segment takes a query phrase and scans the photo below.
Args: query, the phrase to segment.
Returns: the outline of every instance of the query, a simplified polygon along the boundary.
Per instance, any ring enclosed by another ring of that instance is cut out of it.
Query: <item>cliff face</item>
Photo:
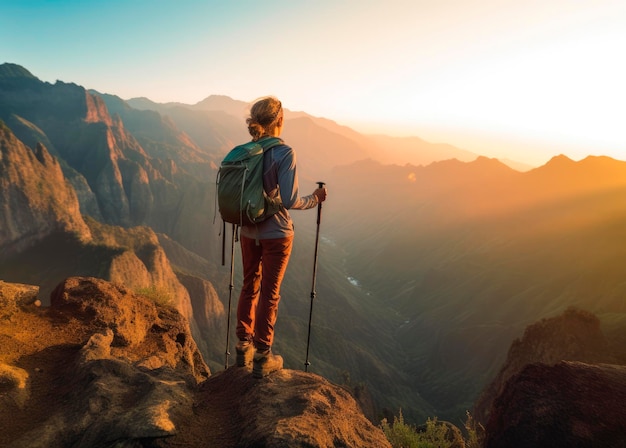
[[[33,151],[20,142],[4,124],[0,122],[0,246],[3,250],[0,257],[7,257],[35,244],[53,233],[60,232],[76,233],[82,241],[90,240],[90,232],[79,211],[78,199],[71,185],[65,180],[58,161],[50,155],[46,148],[40,144]]]
[[[615,355],[601,329],[598,317],[588,312],[576,309],[568,309],[560,316],[542,320],[527,327],[523,337],[513,342],[506,361],[496,378],[487,387],[476,404],[472,414],[476,420],[484,425],[485,433],[484,446],[490,448],[573,446],[582,447],[626,447],[626,368]]]
[[[34,149],[41,141],[58,161],[66,179],[72,184],[78,197],[81,213],[105,223],[127,227],[146,224],[158,232],[167,234],[181,244],[205,256],[217,247],[217,229],[215,234],[204,231],[211,226],[213,209],[211,203],[214,193],[215,167],[214,156],[202,150],[170,121],[154,112],[132,110],[122,101],[113,97],[89,92],[77,85],[58,81],[54,84],[43,82],[21,67],[11,64],[1,64],[0,69],[0,116],[20,141]],[[113,109],[113,113],[108,109],[105,98]],[[127,129],[126,120],[132,129],[132,133]]]
[[[605,364],[593,365],[576,362],[560,362],[555,365],[533,364],[527,366],[507,383],[502,393],[496,400],[486,427],[487,435],[484,446],[488,448],[557,447],[591,447],[618,448],[626,445],[626,366]]]
[[[161,172],[162,164],[153,160],[131,134],[127,132],[120,118],[111,116],[102,98],[92,94],[77,85],[58,82],[53,85],[42,82],[32,76],[28,77],[21,72],[8,72],[5,63],[0,70],[4,75],[0,77],[0,117],[10,124],[19,139],[31,145],[41,141],[49,143],[51,152],[63,161],[63,169],[81,193],[80,197],[83,212],[89,212],[108,223],[127,226],[141,224],[149,224],[159,228],[152,214],[161,215],[174,210],[180,197],[179,187],[172,183],[171,169]],[[94,210],[92,195],[96,198],[97,211]],[[176,182],[182,181],[183,175]]]
[[[190,294],[193,318],[190,323],[194,336],[201,351],[204,355],[208,365],[214,370],[222,369],[224,365],[225,337],[227,330],[226,311],[212,283],[198,277],[181,273],[177,273],[177,277],[181,283]]]
[[[66,280],[55,289],[50,308],[37,307],[35,287],[0,283],[0,338],[2,342],[0,355],[0,445],[13,448],[34,447],[59,448],[69,446],[90,448],[121,447],[195,447],[216,446],[230,448],[241,446],[290,447],[332,447],[337,446],[390,447],[383,434],[364,417],[353,399],[342,389],[315,375],[283,370],[261,380],[254,380],[248,369],[232,367],[211,377],[184,318],[172,308],[159,305],[122,287],[95,278],[75,277]]]
[[[579,361],[591,364],[614,361],[614,357],[609,349],[609,345],[600,327],[600,322],[596,316],[588,312],[575,309],[568,309],[562,315],[552,318],[542,320],[527,327],[522,338],[515,340],[510,348],[505,362],[495,379],[487,386],[477,401],[474,410],[473,415],[476,420],[484,424],[488,421],[493,402],[502,392],[507,382],[529,364],[538,363],[549,365],[554,365],[562,361]]]
[[[151,289],[164,296],[189,320],[193,320],[193,311],[189,294],[178,279],[154,232],[149,228],[126,229],[100,224],[89,218],[87,224],[80,213],[76,192],[64,176],[59,162],[39,143],[33,152],[16,138],[4,124],[0,124],[0,270],[6,278],[17,278],[21,281],[35,281],[42,286],[44,303],[48,303],[47,295],[56,284],[67,276],[76,275],[97,276],[123,285],[134,290]],[[107,112],[105,109],[94,112],[93,116]]]

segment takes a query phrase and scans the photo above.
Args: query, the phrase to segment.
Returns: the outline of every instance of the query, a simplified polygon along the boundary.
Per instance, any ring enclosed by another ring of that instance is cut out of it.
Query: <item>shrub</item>
[[[436,417],[427,419],[426,423],[418,429],[414,426],[405,423],[401,410],[398,417],[394,417],[393,424],[389,424],[387,419],[383,419],[380,426],[393,448],[448,448],[462,446],[466,448],[481,448],[484,435],[484,427],[479,423],[475,421],[469,412],[466,412],[467,419],[464,425],[466,432],[466,436],[462,438],[458,432],[458,436],[451,435],[456,431],[450,432],[451,428],[457,429],[451,425],[439,422]],[[456,442],[451,441],[452,438],[456,438]]]
[[[428,419],[425,425],[425,430],[420,432],[413,426],[405,423],[403,417],[401,410],[399,416],[394,418],[394,423],[390,426],[386,419],[382,419],[381,427],[390,443],[395,448],[449,448],[451,444],[447,437],[448,428],[444,425],[438,423],[436,417],[432,419]]]
[[[483,426],[479,422],[475,421],[469,412],[470,411],[466,411],[467,419],[464,425],[467,432],[466,444],[466,448],[481,448],[485,430]]]
[[[150,285],[152,286],[137,289],[136,292],[137,294],[142,295],[148,298],[157,304],[163,306],[173,306],[173,298],[171,293],[165,288],[159,287],[155,285]]]
[[[418,435],[414,427],[405,423],[403,417],[401,410],[399,416],[394,418],[393,424],[389,425],[386,418],[381,421],[381,427],[393,448],[413,448],[419,446],[419,442]]]

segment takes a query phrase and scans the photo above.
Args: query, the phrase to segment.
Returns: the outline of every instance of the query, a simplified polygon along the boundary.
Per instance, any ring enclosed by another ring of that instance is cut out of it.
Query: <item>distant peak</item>
[[[234,99],[229,96],[220,94],[212,94],[205,98],[205,100],[216,99],[221,99],[232,100]]]
[[[619,164],[623,163],[623,161],[604,155],[589,155],[580,161],[583,163],[590,164]]]
[[[11,63],[5,63],[0,65],[0,79],[17,78],[26,78],[37,79],[33,74],[23,67],[19,65]]]
[[[150,101],[153,101],[148,98],[144,96],[140,96],[142,97],[138,97],[130,98],[133,100]]]
[[[557,164],[570,163],[574,163],[574,161],[570,158],[564,154],[560,154],[551,158],[548,163],[549,164]]]
[[[443,166],[448,167],[475,167],[502,166],[506,166],[496,158],[490,158],[482,155],[471,161],[462,161],[457,158],[453,158],[442,160],[432,162],[431,165]]]
[[[542,172],[550,172],[568,170],[575,166],[576,162],[564,154],[560,154],[551,158],[550,160],[543,165],[531,171]]]
[[[196,103],[195,105],[206,104],[212,104],[216,103],[231,102],[236,101],[230,97],[225,95],[220,95],[212,94]]]
[[[469,162],[471,163],[483,165],[503,165],[503,163],[499,160],[500,159],[487,157],[488,156],[479,155],[473,162]]]
[[[127,100],[126,101],[130,103],[135,102],[133,103],[150,104],[158,104],[146,97],[134,97]]]
[[[473,166],[480,169],[487,169],[501,171],[516,171],[498,158],[492,158],[480,155],[473,161],[468,163]]]

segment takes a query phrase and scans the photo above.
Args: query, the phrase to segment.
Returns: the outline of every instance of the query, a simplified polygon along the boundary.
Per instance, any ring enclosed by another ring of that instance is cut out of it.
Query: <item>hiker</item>
[[[236,346],[237,365],[243,367],[253,364],[253,375],[258,378],[282,368],[283,358],[271,351],[274,335],[274,330],[280,298],[280,288],[288,263],[292,248],[294,229],[288,210],[293,209],[303,210],[313,208],[326,199],[326,188],[318,188],[310,195],[301,197],[299,193],[295,151],[285,143],[267,150],[264,156],[263,186],[270,198],[279,195],[283,204],[280,211],[262,222],[241,226],[240,239],[243,267],[243,284],[238,303],[236,333],[239,340]],[[266,137],[279,137],[282,131],[284,119],[281,101],[273,97],[266,97],[256,101],[251,108],[250,115],[246,120],[253,142]]]

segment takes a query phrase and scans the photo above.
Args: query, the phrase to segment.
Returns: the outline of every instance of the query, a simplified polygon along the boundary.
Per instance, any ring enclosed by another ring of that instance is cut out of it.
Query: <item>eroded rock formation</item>
[[[390,447],[382,431],[367,420],[349,393],[318,376],[297,371],[283,370],[256,381],[245,368],[232,367],[211,377],[183,316],[173,308],[160,305],[123,287],[91,277],[72,277],[60,284],[52,294],[50,308],[36,306],[37,287],[0,283],[0,428],[0,445],[13,448],[110,447],[194,447],[217,446],[224,448],[244,446],[284,447]]]
[[[626,446],[626,366],[602,364],[594,365],[577,362],[561,362],[554,365],[530,364],[510,380],[494,403],[489,421],[486,427],[487,437],[485,441],[485,448],[510,448],[533,447],[537,448],[568,447],[593,447],[614,448]]]

